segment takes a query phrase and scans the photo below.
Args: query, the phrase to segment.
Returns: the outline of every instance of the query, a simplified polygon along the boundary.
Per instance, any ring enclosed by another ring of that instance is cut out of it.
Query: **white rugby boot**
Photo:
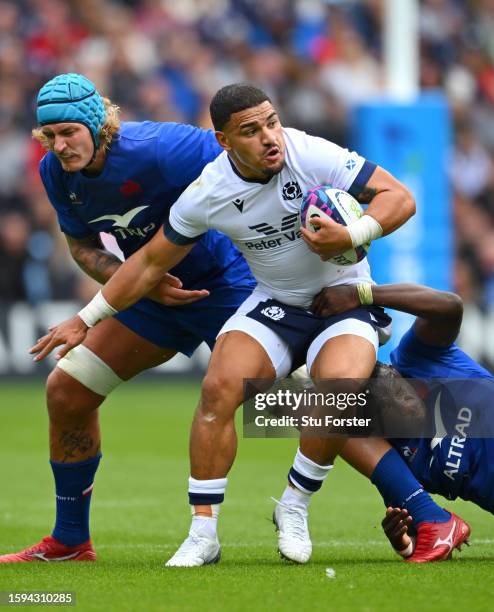
[[[312,551],[312,543],[310,537],[308,526],[308,512],[306,508],[287,504],[272,498],[277,504],[273,516],[273,522],[276,528],[278,535],[278,551],[283,558],[301,564],[307,563],[310,558]]]
[[[217,537],[212,537],[208,534],[198,533],[191,530],[188,536],[184,541],[176,552],[166,563],[166,567],[198,567],[204,565],[219,563],[221,556],[221,548]]]

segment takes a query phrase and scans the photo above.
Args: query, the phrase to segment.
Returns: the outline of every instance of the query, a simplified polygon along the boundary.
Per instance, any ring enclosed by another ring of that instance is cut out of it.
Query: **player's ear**
[[[221,131],[216,131],[215,134],[217,140],[220,146],[227,151],[231,151],[231,145],[230,145],[228,136],[223,132]]]

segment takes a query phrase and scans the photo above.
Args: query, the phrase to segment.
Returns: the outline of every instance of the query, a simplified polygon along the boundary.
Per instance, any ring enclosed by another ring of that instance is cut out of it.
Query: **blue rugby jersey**
[[[478,364],[455,344],[448,347],[433,347],[422,342],[415,336],[413,325],[402,338],[398,346],[391,354],[391,360],[394,367],[406,378],[437,379],[462,379],[432,386],[426,401],[436,427],[436,437],[432,439],[422,439],[390,440],[408,463],[415,476],[429,492],[438,493],[450,499],[458,497],[472,501],[490,512],[494,512],[494,440],[489,437],[481,438],[469,437],[469,430],[492,432],[494,389],[494,376]],[[453,429],[456,435],[449,437],[441,437],[441,425]]]
[[[71,173],[63,171],[60,163],[52,152],[46,154],[40,164],[40,174],[50,201],[56,210],[61,230],[66,234],[77,239],[104,232],[114,235],[126,258],[149,240],[168,218],[169,209],[182,192],[221,151],[213,132],[178,123],[123,122],[108,151],[104,168],[100,175],[92,177],[80,172]],[[248,266],[230,239],[216,231],[209,231],[201,238],[187,257],[171,271],[182,280],[185,288],[210,288],[246,283],[254,285]]]

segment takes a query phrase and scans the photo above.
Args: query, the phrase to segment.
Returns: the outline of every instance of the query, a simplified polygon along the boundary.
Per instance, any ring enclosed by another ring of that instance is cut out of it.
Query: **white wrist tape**
[[[413,554],[415,546],[415,538],[411,538],[411,540],[408,546],[404,549],[399,551],[395,549],[395,552],[404,558],[410,557]]]
[[[93,327],[96,323],[117,313],[118,311],[111,306],[106,300],[100,290],[88,304],[77,313],[78,315],[88,327]]]
[[[378,222],[370,215],[363,215],[361,218],[347,226],[347,229],[350,235],[353,247],[355,248],[361,245],[366,244],[377,238],[381,237],[383,232],[382,228]]]

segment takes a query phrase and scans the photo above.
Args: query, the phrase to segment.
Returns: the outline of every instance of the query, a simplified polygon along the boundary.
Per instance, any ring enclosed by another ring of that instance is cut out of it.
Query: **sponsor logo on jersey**
[[[292,200],[297,199],[302,197],[302,192],[300,187],[297,181],[288,181],[283,187],[282,192],[282,196],[284,200]]]
[[[468,433],[467,431],[470,426],[472,417],[472,411],[466,407],[462,407],[457,414],[457,421],[454,429],[456,433],[451,439],[450,447],[447,456],[448,460],[446,461],[445,468],[443,471],[444,475],[453,481],[458,473],[463,455],[465,443]]]
[[[286,216],[282,218],[281,225],[279,230],[271,225],[267,223],[260,223],[249,227],[249,229],[252,229],[267,236],[287,231],[294,227],[296,224],[299,216],[297,212]]]
[[[261,310],[261,314],[275,321],[278,321],[285,317],[285,311],[281,307],[277,306],[270,306]]]
[[[131,237],[145,238],[148,234],[156,228],[156,224],[153,222],[147,226],[143,228],[112,228],[111,233],[116,237],[122,239],[133,238]]]
[[[239,211],[241,213],[243,212],[244,202],[244,200],[239,198],[236,199],[232,201],[232,203]]]
[[[441,449],[442,440],[450,441],[447,457],[443,471],[444,476],[453,481],[458,473],[463,455],[466,440],[472,417],[472,412],[468,407],[463,407],[458,411],[454,428],[455,435],[449,438],[441,414],[441,391],[437,396],[434,409],[435,437],[431,440],[430,447],[432,452],[438,445]],[[432,465],[433,461],[433,456],[429,464]]]
[[[265,222],[250,226],[248,228],[269,237],[280,233],[283,235],[269,240],[264,240],[246,241],[246,247],[250,250],[265,250],[279,247],[284,240],[292,242],[301,237],[300,230],[291,229],[296,226],[299,221],[299,214],[295,213],[283,217],[279,229]]]
[[[148,205],[144,205],[135,208],[128,211],[122,215],[115,214],[109,215],[104,215],[95,219],[88,221],[91,223],[107,220],[113,221],[113,227],[127,228],[130,223],[138,213],[150,206]]]
[[[149,232],[155,229],[156,225],[155,223],[151,223],[147,226],[143,228],[137,227],[129,227],[129,225],[134,218],[143,210],[149,207],[149,205],[143,205],[130,210],[122,215],[115,214],[109,215],[105,215],[89,221],[90,223],[94,223],[107,220],[112,221],[111,232],[118,238],[125,239],[131,237],[145,238]]]

